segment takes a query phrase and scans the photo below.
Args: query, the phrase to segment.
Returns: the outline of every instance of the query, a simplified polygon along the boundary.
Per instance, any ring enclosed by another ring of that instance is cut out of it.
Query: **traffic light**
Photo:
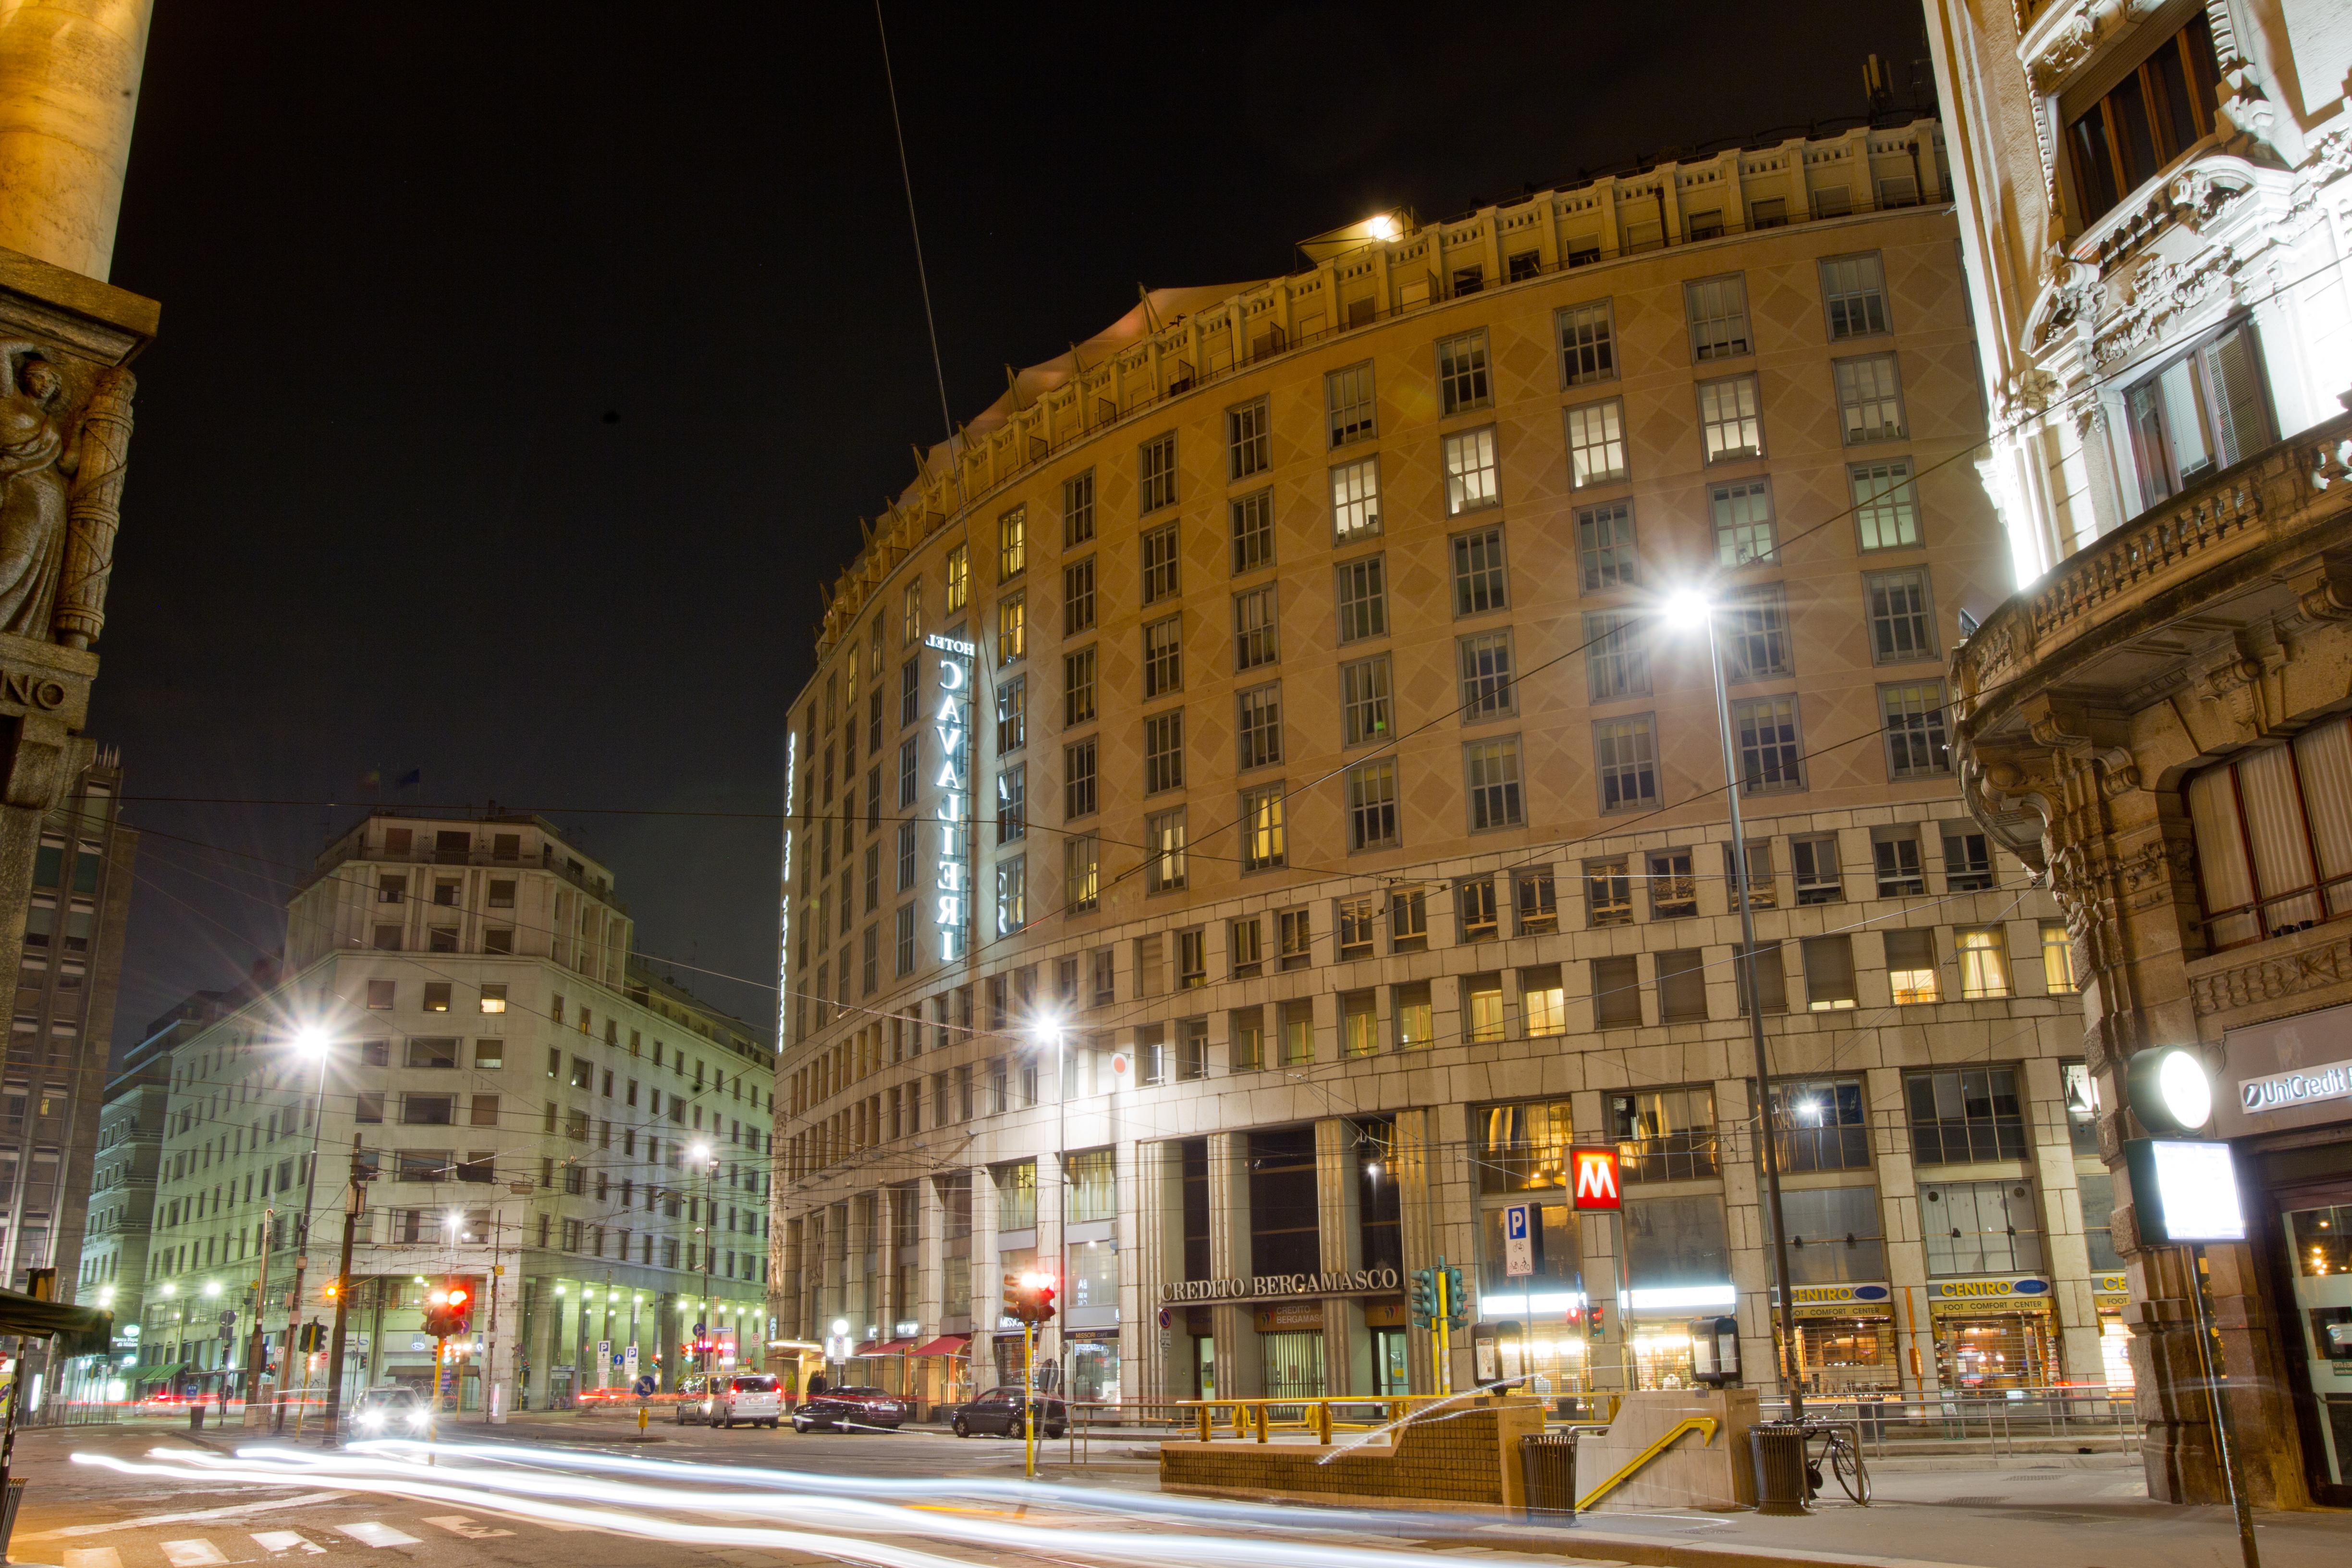
[[[424,1317],[424,1331],[437,1338],[461,1337],[468,1331],[474,1297],[470,1282],[461,1279],[447,1279],[429,1291]]]
[[[1423,1268],[1412,1272],[1409,1308],[1411,1323],[1413,1328],[1425,1330],[1431,1327],[1436,1312],[1436,1294],[1435,1269]]]
[[[1469,1327],[1471,1315],[1461,1267],[1449,1265],[1445,1268],[1448,1314],[1446,1320],[1448,1326],[1457,1331]]]
[[[1005,1274],[1003,1298],[1004,1316],[1017,1321],[1036,1324],[1049,1321],[1055,1313],[1056,1285],[1052,1277],[1038,1272],[1021,1275]]]
[[[324,1325],[315,1322],[306,1322],[299,1326],[296,1349],[299,1352],[314,1352],[323,1351],[326,1347],[326,1331]]]

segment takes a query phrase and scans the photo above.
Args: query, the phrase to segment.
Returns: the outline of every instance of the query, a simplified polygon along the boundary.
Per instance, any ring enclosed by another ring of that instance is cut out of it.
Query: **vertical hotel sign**
[[[970,774],[974,644],[934,634],[925,637],[926,645],[939,653],[934,727],[941,746],[941,762],[935,782],[939,794],[935,815],[934,919],[941,963],[951,963],[965,957],[971,902]]]
[[[791,890],[794,841],[793,821],[797,775],[797,730],[788,730],[783,815],[784,818],[779,909],[779,943],[778,1026],[775,1037],[779,1051],[790,1037],[787,1031],[791,995],[789,963],[792,910]]]

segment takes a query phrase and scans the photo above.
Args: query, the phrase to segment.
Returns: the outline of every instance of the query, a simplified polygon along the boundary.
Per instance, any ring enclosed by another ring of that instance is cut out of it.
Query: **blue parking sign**
[[[1535,1270],[1534,1218],[1532,1204],[1519,1203],[1508,1205],[1503,1211],[1506,1249],[1506,1274],[1509,1277],[1531,1277]]]

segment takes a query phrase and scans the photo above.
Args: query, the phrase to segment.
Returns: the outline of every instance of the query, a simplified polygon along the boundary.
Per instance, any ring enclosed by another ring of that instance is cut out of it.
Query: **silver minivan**
[[[731,1428],[740,1423],[777,1428],[782,1416],[782,1404],[777,1378],[770,1374],[744,1373],[711,1380],[711,1386],[702,1402],[704,1416],[711,1426]]]

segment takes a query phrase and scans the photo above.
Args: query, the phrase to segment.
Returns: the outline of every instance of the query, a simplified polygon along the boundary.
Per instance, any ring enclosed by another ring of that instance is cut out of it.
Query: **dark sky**
[[[138,426],[91,733],[121,745],[142,847],[116,1047],[188,990],[228,984],[278,941],[285,885],[368,804],[501,805],[547,812],[614,868],[646,951],[719,973],[679,977],[754,1022],[769,1019],[782,713],[809,668],[817,592],[941,428],[871,5],[494,4],[418,8],[158,0],[112,280],[163,301],[162,337],[141,363]],[[1244,280],[1292,266],[1291,241],[1402,203],[1431,218],[1636,157],[1861,111],[1864,57],[1892,58],[1900,88],[1926,52],[1918,6],[1906,1],[1376,7],[1259,3],[1239,6],[887,7],[951,405],[966,419],[1003,390],[1003,365],[1048,359],[1129,309],[1137,287]],[[361,780],[374,768],[423,784],[369,795]]]

